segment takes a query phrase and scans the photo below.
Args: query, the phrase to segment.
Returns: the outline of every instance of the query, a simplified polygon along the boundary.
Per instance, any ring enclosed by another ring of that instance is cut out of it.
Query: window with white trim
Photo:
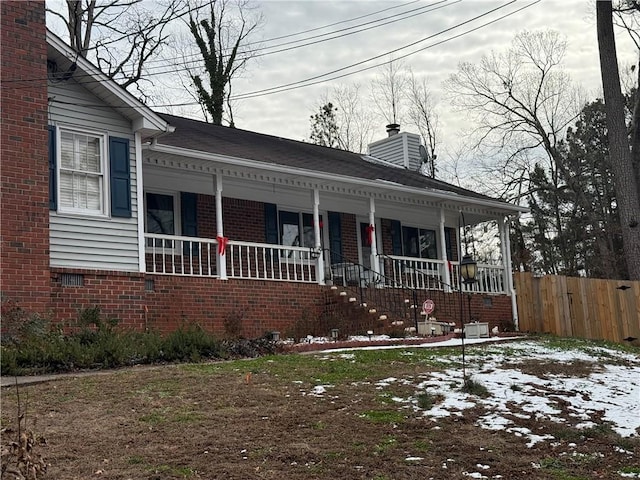
[[[438,259],[436,241],[436,234],[434,230],[420,228],[407,226],[402,226],[402,243],[404,256],[411,257],[429,259]]]
[[[177,220],[177,196],[173,194],[167,193],[145,192],[145,204],[146,212],[145,219],[146,227],[145,231],[149,233],[167,235],[174,235],[179,234]],[[163,243],[161,239],[148,239],[147,244],[149,246],[161,247]],[[165,239],[164,244],[164,248],[173,248],[173,241]]]
[[[315,233],[313,225],[313,214],[308,213],[294,212],[279,210],[279,217],[280,244],[287,246],[301,246],[310,248],[315,246]],[[322,215],[318,218],[322,226]]]
[[[106,182],[105,171],[106,159],[105,136],[68,130],[60,128],[58,175],[58,207],[60,211],[93,215],[106,215]]]

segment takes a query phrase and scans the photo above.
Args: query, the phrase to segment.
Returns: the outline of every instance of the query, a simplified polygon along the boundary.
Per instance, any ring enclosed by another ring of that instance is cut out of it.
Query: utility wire
[[[311,83],[301,84],[312,79],[309,79],[289,84],[235,96],[234,99],[241,99],[252,98],[281,93],[287,91],[306,87],[342,78],[387,64],[394,60],[390,60],[381,63],[327,79],[319,80]],[[535,0],[535,1],[483,24],[460,33],[454,36],[429,45],[401,56],[395,59],[398,60],[406,58],[420,52],[451,41],[507,18],[540,2],[542,0]],[[508,6],[517,0],[512,0],[509,4],[497,8],[433,35],[427,38],[431,38],[446,32],[486,15],[491,13],[496,10]],[[185,102],[177,103],[149,105],[149,108],[161,108],[199,105],[198,102]],[[344,70],[363,63],[386,56],[389,52],[358,63],[321,75],[311,78],[314,79]],[[73,102],[68,102],[52,99],[53,102],[61,104],[88,107],[107,107],[103,105],[81,104]],[[414,42],[411,46],[420,42]]]
[[[360,24],[344,29],[326,33],[324,34],[299,40],[303,41],[334,34],[342,31],[346,31],[356,28],[387,20],[383,23],[358,30],[327,38],[285,48],[278,50],[255,54],[252,58],[256,58],[273,54],[280,53],[327,41],[341,38],[382,26],[404,20],[461,2],[463,0],[457,0],[452,3],[444,5],[439,5],[450,0],[441,0],[436,3],[424,6],[397,14],[393,16]],[[166,64],[167,60],[171,60],[171,58],[160,60],[155,60],[152,62],[163,62],[165,65],[158,67],[156,71],[148,67],[149,61],[145,63],[145,77],[183,72],[188,67],[184,64],[174,64],[173,68],[167,69]],[[32,79],[25,78],[12,80],[14,79],[5,80],[3,83],[10,83],[36,81],[45,79]],[[201,58],[192,61],[186,60],[189,57],[196,57],[200,54],[195,54],[184,57],[186,63],[191,63],[202,62]],[[366,17],[398,7],[396,6],[358,17],[356,19]],[[408,14],[417,11],[419,12],[406,17],[393,20],[387,19]],[[278,44],[268,48],[276,48],[297,41]],[[352,21],[352,19],[336,23],[331,25]],[[75,73],[74,78],[81,78],[83,77]],[[247,53],[259,52],[260,48],[249,52]],[[401,6],[404,6],[420,0],[415,0]],[[317,27],[318,30],[326,27]],[[420,11],[428,8],[430,10]],[[179,57],[172,57],[175,60]]]
[[[379,19],[342,29],[333,31],[310,37],[278,44],[267,47],[241,51],[238,53],[252,59],[285,52],[328,41],[341,38],[412,18],[461,2],[463,0],[455,0],[454,2],[443,5],[438,5],[444,3],[450,0],[441,0],[433,4],[424,6],[394,15],[390,17]],[[192,63],[194,64],[203,62],[200,52],[182,57],[185,64]],[[164,58],[165,64],[167,60],[176,60],[180,57]],[[269,49],[292,45],[292,46],[271,51]],[[408,16],[401,18],[396,18],[404,15]],[[360,27],[365,27],[358,30],[353,30]],[[179,65],[181,70],[185,65]],[[156,72],[150,72],[150,74],[159,74]],[[153,62],[160,62],[159,58]],[[189,60],[189,58],[194,58],[194,60]],[[412,13],[412,15],[406,15]]]
[[[518,0],[511,0],[509,3],[502,5],[450,27],[416,41],[353,64],[302,80],[282,85],[275,87],[267,88],[233,96],[232,99],[236,99],[251,98],[260,94],[265,94],[274,90],[279,90],[276,92],[290,90],[287,87],[302,86],[302,84],[347,70],[398,52],[416,45],[453,30],[491,14],[516,2]],[[539,0],[527,6],[523,7],[496,20],[480,26],[446,40],[433,45],[434,46],[469,33],[515,13],[536,3],[541,0]],[[384,62],[379,64],[347,74],[336,77],[331,79],[339,78],[390,63],[391,62]],[[401,57],[404,58],[426,49],[424,48]],[[431,45],[426,48],[431,48]]]

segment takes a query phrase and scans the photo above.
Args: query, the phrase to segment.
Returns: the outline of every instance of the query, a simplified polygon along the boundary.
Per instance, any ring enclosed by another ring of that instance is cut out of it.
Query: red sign
[[[432,313],[435,308],[435,304],[432,299],[428,299],[423,302],[423,311],[428,315]]]

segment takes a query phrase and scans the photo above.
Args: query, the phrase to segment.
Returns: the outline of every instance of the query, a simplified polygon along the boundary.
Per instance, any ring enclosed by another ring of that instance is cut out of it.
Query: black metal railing
[[[402,282],[402,277],[385,275],[383,271],[405,271],[408,276],[416,274],[428,274],[410,264],[383,254],[377,255],[383,272],[376,272],[371,268],[336,253],[326,250],[325,258],[333,262],[328,266],[326,277],[351,299],[364,307],[375,311],[378,316],[386,315],[389,322],[400,321],[412,323],[417,333],[428,335],[439,335],[448,333],[461,323],[461,319],[466,315],[467,303],[463,302],[465,294],[458,289],[445,283],[438,277],[432,277],[430,281],[420,289]],[[427,311],[423,307],[426,301]],[[430,312],[430,306],[434,307]]]
[[[421,304],[419,304],[418,290],[394,281],[389,277],[338,253],[326,251],[325,258],[333,260],[327,268],[327,278],[351,299],[355,299],[358,304],[380,317],[385,316],[389,322],[411,322],[417,331]]]

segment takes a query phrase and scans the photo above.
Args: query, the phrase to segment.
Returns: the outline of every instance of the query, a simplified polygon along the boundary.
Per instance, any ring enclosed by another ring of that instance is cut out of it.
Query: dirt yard
[[[640,442],[637,436],[625,439],[614,433],[597,414],[591,417],[596,426],[583,431],[573,427],[577,421],[559,398],[558,406],[565,421],[545,420],[513,405],[510,411],[520,427],[554,438],[527,446],[528,438],[507,431],[480,428],[477,421],[487,407],[479,404],[460,415],[438,418],[426,417],[423,411],[442,399],[437,395],[419,397],[413,379],[445,370],[445,359],[457,362],[457,352],[408,353],[402,350],[391,353],[342,355],[290,355],[218,364],[136,367],[98,376],[68,377],[57,381],[2,390],[2,445],[17,435],[18,395],[27,427],[43,440],[33,448],[49,464],[46,479],[291,479],[462,479],[466,478],[539,479],[621,479],[621,471],[637,479],[640,473]],[[590,366],[545,364],[539,370],[529,361],[526,365],[527,375],[589,375]],[[470,371],[480,367],[471,354]]]

